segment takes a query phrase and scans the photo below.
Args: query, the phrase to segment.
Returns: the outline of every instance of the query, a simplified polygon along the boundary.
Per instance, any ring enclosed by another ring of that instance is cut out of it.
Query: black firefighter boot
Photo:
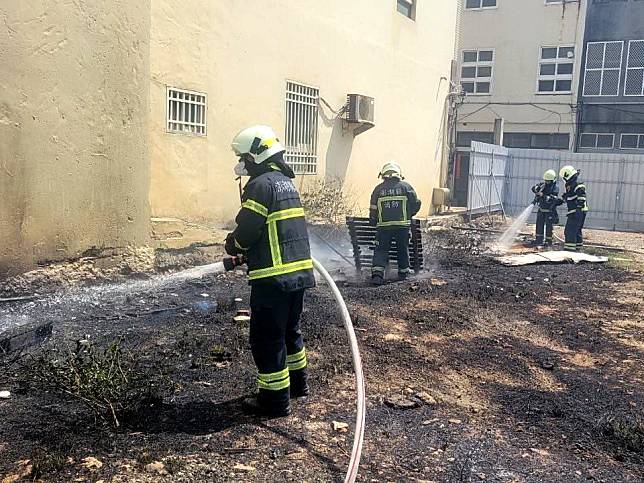
[[[294,371],[290,371],[290,399],[299,398],[306,398],[309,394],[309,390],[307,372],[307,368]]]
[[[275,391],[264,390],[260,389],[257,395],[245,399],[242,403],[243,410],[247,413],[264,418],[271,419],[289,416],[291,414],[289,398],[289,388]]]

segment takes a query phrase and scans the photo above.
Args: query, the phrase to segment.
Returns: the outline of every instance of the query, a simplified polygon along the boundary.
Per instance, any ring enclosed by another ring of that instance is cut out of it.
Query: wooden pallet
[[[346,223],[350,234],[356,268],[359,271],[372,267],[373,253],[375,245],[376,227],[369,224],[369,218],[363,217],[346,217]],[[409,243],[410,267],[418,274],[423,268],[423,250],[421,228],[420,220],[412,219],[411,230],[411,235]],[[390,264],[397,265],[397,249],[395,239],[390,248],[389,256]]]

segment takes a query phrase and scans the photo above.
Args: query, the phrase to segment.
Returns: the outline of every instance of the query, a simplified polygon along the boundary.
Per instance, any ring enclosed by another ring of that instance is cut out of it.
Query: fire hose
[[[341,312],[343,323],[349,339],[356,381],[357,399],[356,424],[353,444],[350,461],[345,478],[345,483],[353,483],[356,479],[358,472],[364,437],[365,421],[365,390],[361,359],[357,340],[349,312],[345,302],[337,286],[325,268],[317,260],[313,259],[313,265],[318,274],[323,278],[330,288],[334,298]],[[238,256],[224,259],[223,266],[227,271],[233,270],[238,266],[242,265],[246,262],[243,257]]]

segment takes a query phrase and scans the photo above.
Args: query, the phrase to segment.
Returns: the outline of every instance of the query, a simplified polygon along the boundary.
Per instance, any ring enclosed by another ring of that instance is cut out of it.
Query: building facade
[[[216,1],[155,0],[152,4],[150,153],[152,170],[150,200],[153,217],[179,219],[208,225],[229,222],[239,207],[239,193],[232,171],[236,161],[230,148],[230,141],[240,129],[253,124],[269,124],[288,147],[287,159],[296,169],[298,186],[304,189],[313,178],[340,179],[365,210],[380,167],[389,160],[397,160],[429,209],[432,189],[440,183],[443,103],[449,85],[440,79],[450,75],[457,7],[453,0],[357,0],[297,1],[274,0]],[[356,136],[344,120],[348,94],[360,94],[374,98],[375,127]]]
[[[579,152],[619,152],[627,154],[644,153],[644,0],[589,0],[585,23],[584,52],[579,87],[581,94],[579,116],[579,134],[576,145]]]
[[[454,74],[455,92],[452,96],[454,135],[450,159],[450,184],[454,192],[455,205],[465,206],[467,199],[467,178],[469,170],[469,147],[472,140],[487,142],[501,141],[494,136],[495,119],[503,119],[503,144],[509,147],[536,149],[571,149],[575,142],[579,76],[583,43],[585,2],[565,0],[459,0],[459,15],[457,31],[456,67]]]
[[[89,1],[72,4],[51,0],[1,2],[0,7],[0,155],[0,276],[28,269],[39,262],[77,257],[92,247],[117,249],[131,245],[145,245],[149,240],[149,183],[150,175],[148,147],[150,1]]]
[[[150,242],[150,218],[215,227],[229,225],[239,206],[238,186],[233,175],[235,160],[229,142],[241,128],[260,123],[273,126],[288,149],[287,160],[297,169],[297,185],[305,190],[314,179],[339,179],[356,197],[356,201],[365,211],[381,165],[395,158],[430,212],[432,188],[440,185],[444,105],[455,42],[456,5],[453,0],[326,0],[270,0],[224,0],[86,1],[78,3],[40,0],[0,4],[0,52],[3,64],[0,76],[0,274],[11,273],[44,261],[80,257],[86,250],[141,245]],[[347,122],[348,94],[365,95],[355,112],[359,122]]]

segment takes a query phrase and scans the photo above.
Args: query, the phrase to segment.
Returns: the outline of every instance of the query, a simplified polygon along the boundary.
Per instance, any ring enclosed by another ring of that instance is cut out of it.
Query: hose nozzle
[[[235,269],[237,267],[245,264],[246,262],[245,258],[242,254],[237,256],[226,258],[224,258],[223,262],[225,270],[227,271],[231,271]]]

